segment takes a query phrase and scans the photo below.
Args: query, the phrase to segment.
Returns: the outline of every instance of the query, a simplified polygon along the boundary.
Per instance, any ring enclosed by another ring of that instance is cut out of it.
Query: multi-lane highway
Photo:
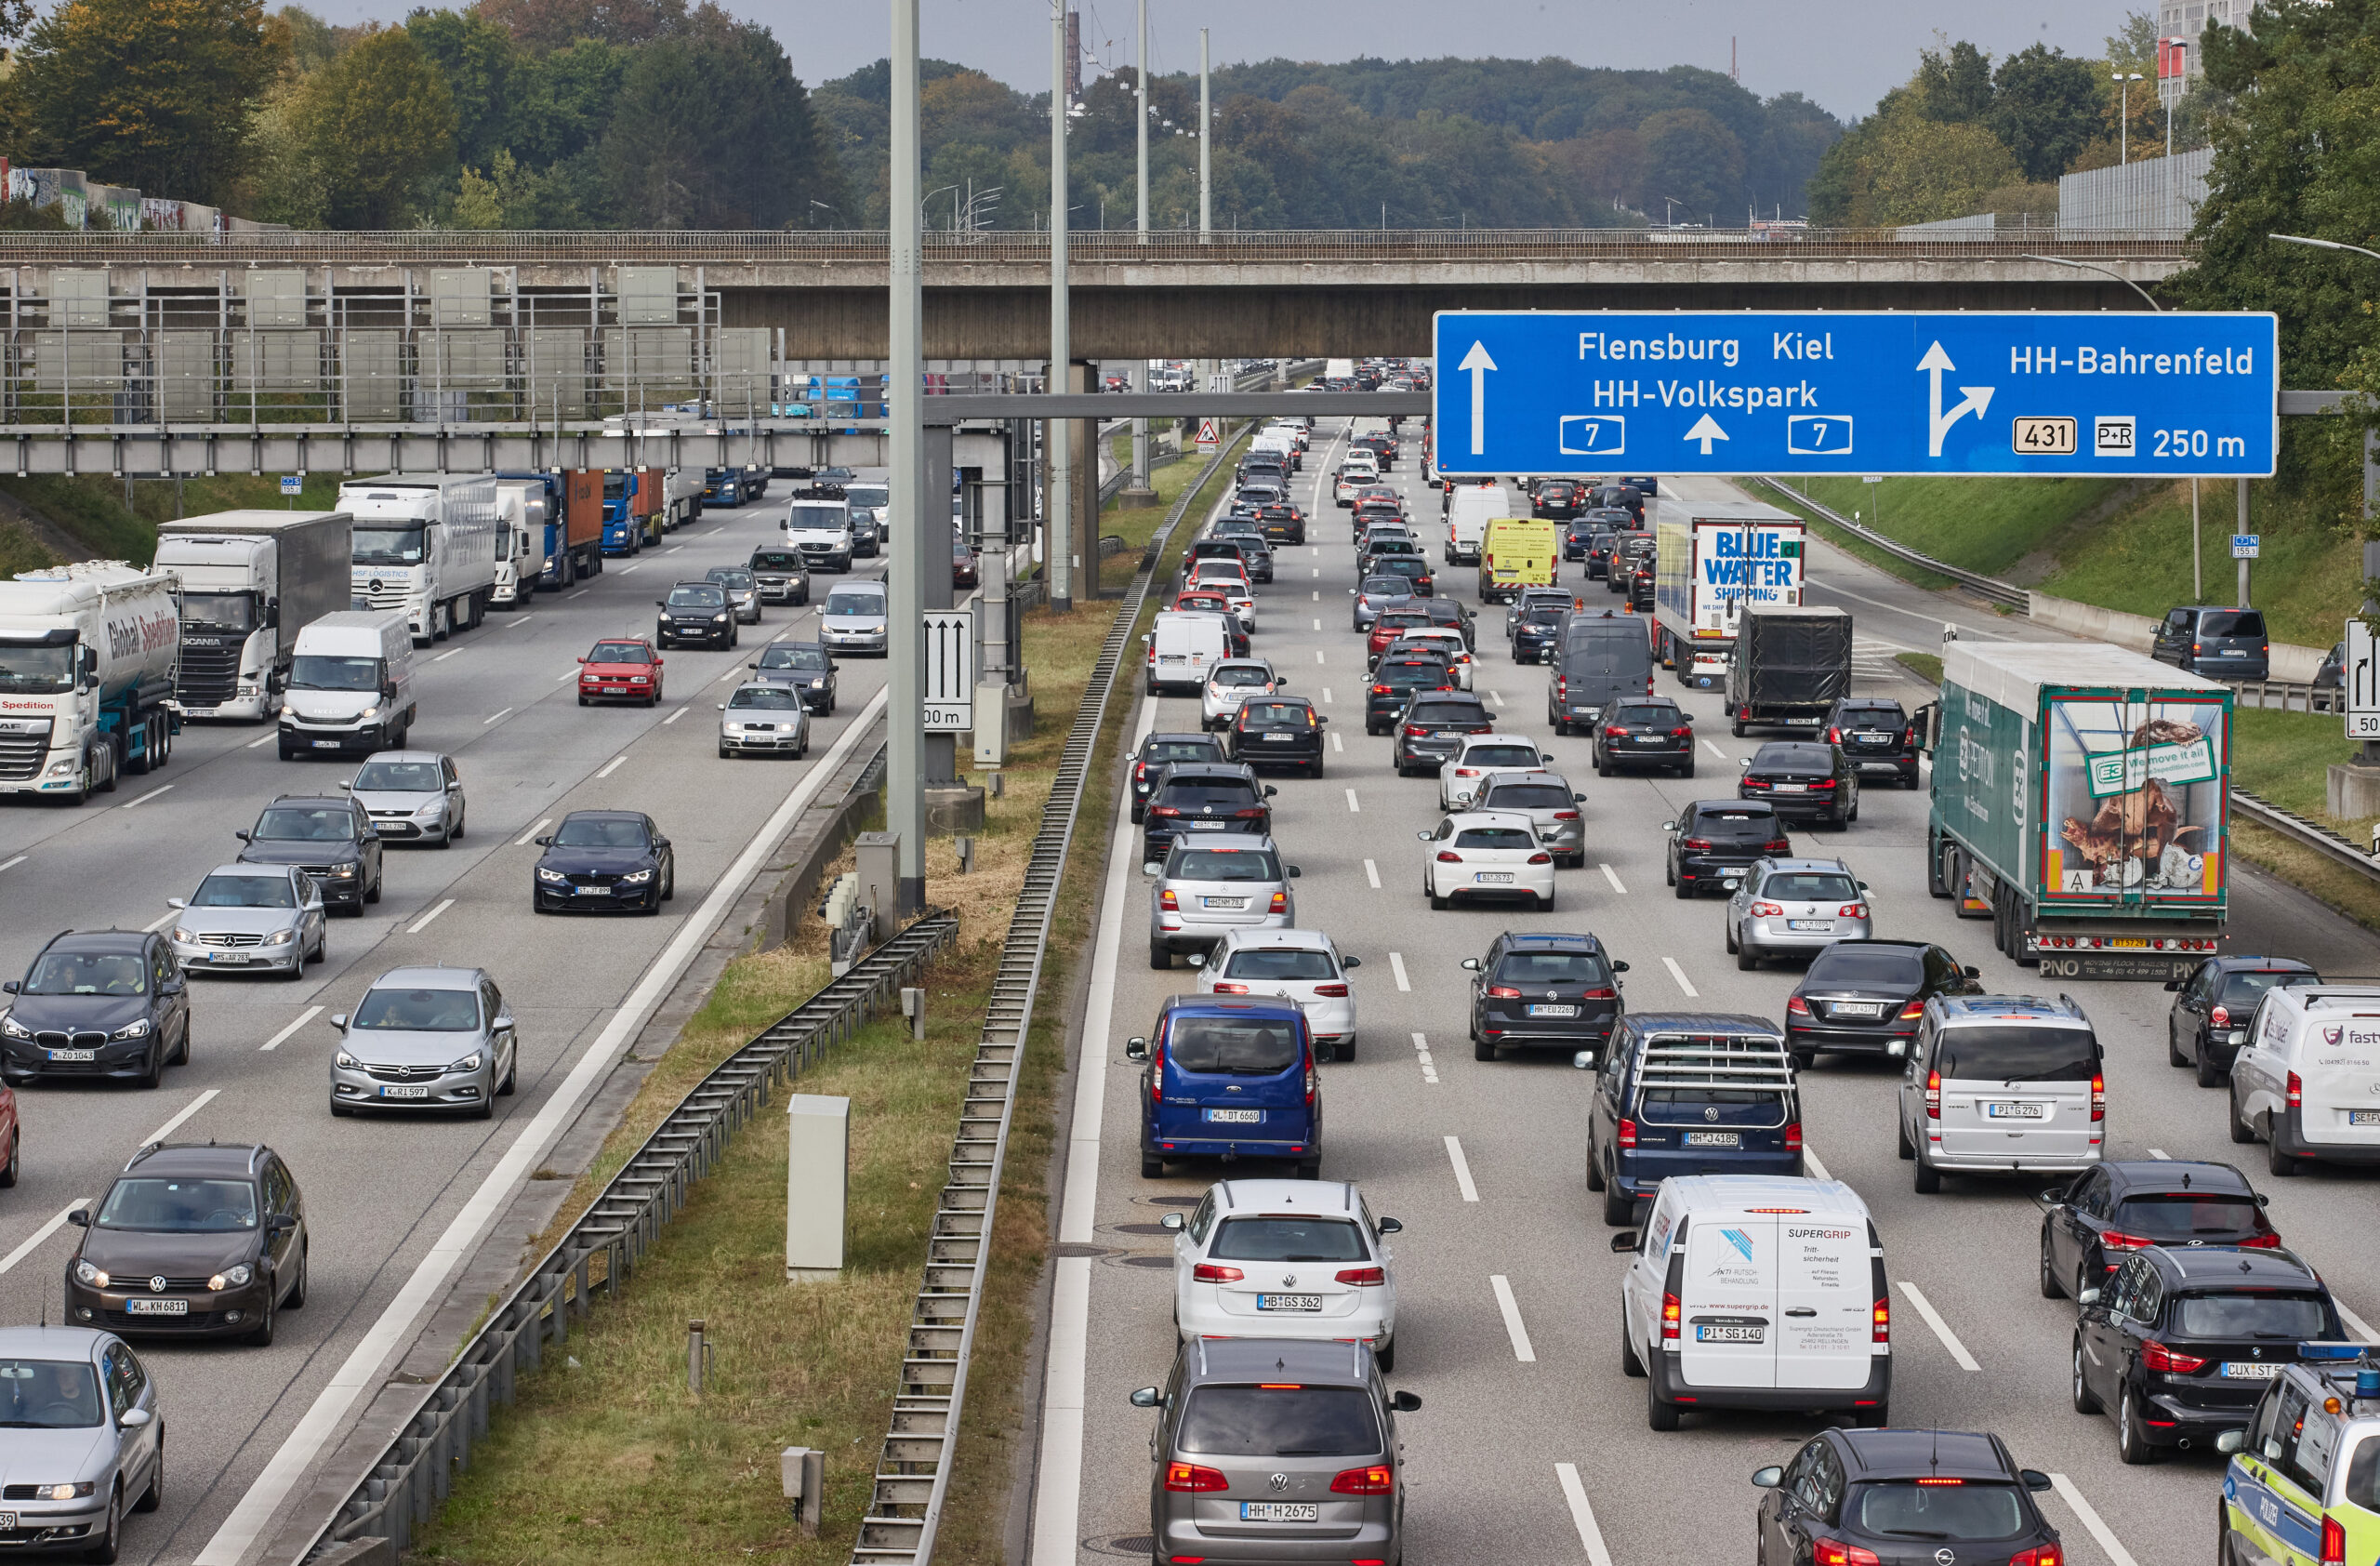
[[[1589,1076],[1558,1053],[1481,1063],[1465,1045],[1469,976],[1457,965],[1505,928],[1592,931],[1630,965],[1624,1002],[1635,1012],[1687,1007],[1779,1017],[1797,974],[1786,964],[1741,974],[1723,949],[1719,901],[1678,902],[1664,883],[1665,823],[1689,800],[1730,796],[1739,763],[1760,741],[1730,739],[1713,695],[1675,693],[1699,719],[1699,777],[1595,777],[1585,738],[1554,738],[1543,722],[1545,670],[1514,665],[1501,643],[1501,608],[1481,609],[1477,683],[1503,728],[1539,739],[1587,800],[1587,866],[1561,871],[1556,911],[1427,907],[1413,833],[1436,823],[1434,780],[1394,776],[1387,739],[1364,737],[1362,643],[1347,628],[1354,564],[1344,519],[1323,488],[1307,546],[1281,548],[1254,644],[1332,719],[1327,780],[1276,778],[1275,836],[1298,866],[1298,919],[1358,956],[1359,1058],[1323,1067],[1325,1178],[1359,1181],[1373,1212],[1401,1218],[1396,1374],[1426,1406],[1398,1422],[1407,1451],[1408,1561],[1660,1562],[1751,1559],[1756,1466],[1784,1461],[1817,1426],[1807,1417],[1739,1413],[1691,1416],[1675,1435],[1647,1430],[1643,1382],[1624,1379],[1619,1361],[1620,1258],[1582,1176]],[[1893,1144],[1893,1071],[1827,1056],[1801,1081],[1810,1168],[1853,1184],[1876,1218],[1893,1286],[1894,1424],[1998,1431],[2021,1463],[2058,1476],[2043,1505],[2076,1563],[2138,1566],[2206,1553],[2223,1468],[2211,1453],[2124,1467],[2109,1420],[2074,1413],[2067,1383],[2074,1307],[2037,1292],[2038,1185],[1950,1179],[1941,1195],[1918,1196]],[[1127,1404],[1132,1388],[1164,1382],[1175,1353],[1167,1212],[1185,1212],[1219,1171],[1178,1166],[1157,1180],[1138,1172],[1136,1066],[1123,1047],[1195,974],[1154,974],[1138,959],[1147,915],[1136,829],[1118,824],[1077,1091],[1036,1510],[1035,1566],[1149,1557],[1149,1414]],[[2109,1157],[2233,1159],[2220,1095],[2165,1063],[2167,993],[2156,985],[2069,981],[2106,1047]],[[1925,795],[1875,787],[1849,831],[1792,833],[1797,852],[1841,856],[1873,888],[1878,935],[1940,941],[2002,992],[2041,991],[2043,978],[1993,952],[1988,928],[1926,895],[1922,871]],[[1814,544],[1807,602],[1843,604],[1857,616],[1860,686],[1916,704],[1929,694],[1891,666],[1891,651],[1936,649],[1946,617],[1975,637],[2047,634],[1911,589]],[[2380,1259],[2368,1244],[2371,1177],[2331,1170],[2279,1182],[2253,1170],[2281,1235],[2323,1272],[2359,1337],[2380,1313]],[[2245,867],[2233,875],[2229,951],[2294,954],[2337,976],[2380,974],[2380,941]],[[1409,441],[1394,474],[1435,557],[1440,514]],[[1335,469],[1346,429],[1324,422],[1296,484],[1302,504]],[[1139,732],[1196,728],[1195,700],[1144,700]],[[1476,602],[1466,570],[1442,573],[1438,589]]]
[[[574,1108],[588,1078],[563,1088],[653,962],[684,929],[779,807],[882,686],[878,660],[843,660],[838,715],[819,721],[809,762],[718,757],[715,704],[769,637],[814,635],[827,576],[806,608],[770,605],[735,651],[669,650],[657,708],[580,708],[575,660],[603,634],[652,635],[655,602],[674,580],[734,564],[773,535],[781,503],[713,510],[636,559],[609,561],[602,576],[417,654],[419,714],[409,743],[455,756],[467,787],[469,836],[449,849],[390,846],[382,898],[360,918],[331,921],[328,961],[299,982],[203,975],[192,980],[192,1056],[155,1091],[46,1082],[21,1090],[23,1178],[0,1199],[0,1316],[58,1320],[71,1206],[96,1197],[137,1147],[156,1138],[266,1142],[283,1153],[304,1191],[311,1232],[311,1285],[304,1309],[284,1316],[274,1345],[143,1346],[162,1389],[170,1476],[162,1510],[126,1522],[127,1559],[231,1561],[270,1522],[268,1496],[303,1493],[306,1466],[380,1384],[379,1348],[403,1352],[416,1311],[443,1298],[448,1258],[432,1251],[456,1222],[496,1208],[522,1173],[505,1159],[548,1108]],[[241,851],[234,835],[278,792],[333,792],[356,763],[277,761],[271,726],[190,727],[166,767],[73,811],[33,803],[0,810],[0,893],[10,911],[0,967],[13,976],[57,930],[160,927],[207,870]],[[521,1025],[520,1087],[489,1122],[434,1117],[332,1119],[325,1060],[339,1040],[327,1022],[387,968],[440,962],[486,967],[502,988]],[[533,837],[569,810],[597,806],[646,811],[674,841],[678,894],[661,917],[536,917],[528,912]],[[332,1385],[352,1358],[361,1386]],[[234,1513],[262,1475],[268,1487]]]

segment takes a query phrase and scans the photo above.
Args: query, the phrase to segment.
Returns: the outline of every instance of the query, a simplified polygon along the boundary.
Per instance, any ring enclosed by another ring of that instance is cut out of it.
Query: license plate
[[[339,749],[341,742],[336,739],[315,739],[311,742],[311,747],[316,749]]]
[[[1739,1133],[1710,1131],[1689,1131],[1684,1134],[1684,1145],[1690,1148],[1705,1147],[1715,1148],[1731,1148],[1740,1146]]]
[[[1806,785],[1792,783],[1778,783],[1774,786],[1774,791],[1782,794],[1803,794],[1807,792]]]
[[[1514,874],[1510,872],[1474,872],[1474,883],[1492,884],[1508,884],[1514,883]]]
[[[1574,1017],[1578,1015],[1580,1008],[1574,1004],[1555,1004],[1535,1003],[1527,1006],[1526,1014],[1530,1016],[1554,1017]]]
[[[1765,1342],[1765,1324],[1698,1323],[1696,1327],[1697,1340],[1702,1342],[1759,1344]]]
[[[1239,1516],[1241,1520],[1289,1522],[1311,1522],[1319,1520],[1318,1503],[1258,1502],[1241,1502]]]
[[[1193,830],[1223,830],[1227,824],[1222,821],[1198,820],[1188,823]]]
[[[2111,946],[2120,949],[2146,949],[2149,943],[2146,937],[2120,937],[2112,938]]]
[[[1262,1109],[1247,1108],[1210,1108],[1204,1111],[1206,1121],[1214,1123],[1253,1124],[1262,1122],[1263,1113]]]
[[[1804,716],[1802,717],[1792,717],[1787,720],[1788,723],[1792,725],[1816,726],[1821,720],[1816,716]]]
[[[2266,1380],[2276,1379],[2282,1367],[2278,1362],[2227,1361],[2222,1363],[2221,1374],[2226,1379]]]
[[[609,886],[598,886],[583,885],[575,888],[575,896],[609,896],[612,890]]]
[[[2046,1106],[2037,1103],[2002,1102],[1987,1102],[1984,1107],[1987,1118],[2001,1119],[2021,1119],[2037,1120],[2045,1118]]]
[[[407,1085],[389,1084],[381,1086],[380,1095],[383,1098],[401,1099],[425,1099],[430,1092],[428,1084],[413,1084]]]
[[[1246,906],[1246,899],[1242,897],[1227,897],[1205,896],[1201,898],[1202,906],[1210,909],[1240,909]]]
[[[186,1299],[130,1297],[125,1302],[127,1314],[168,1316],[183,1316],[188,1314],[189,1303]]]
[[[2380,1109],[2349,1110],[2348,1121],[2350,1125],[2380,1125]]]
[[[223,951],[212,954],[212,961],[219,964],[244,964],[252,961],[251,953],[237,951]]]
[[[1888,742],[1892,737],[1887,734],[1880,731],[1855,731],[1852,737],[1858,742],[1870,744],[1881,744]]]
[[[1434,731],[1430,737],[1435,739],[1459,739],[1462,737],[1463,731]]]
[[[1788,931],[1827,932],[1831,930],[1832,920],[1788,920]]]
[[[2218,656],[2228,657],[2240,657],[2247,656],[2243,650],[2238,649],[2221,649]]]
[[[1643,746],[1655,746],[1668,743],[1663,737],[1631,737],[1629,742],[1634,745]]]
[[[63,1063],[95,1062],[97,1053],[96,1049],[63,1049],[46,1051],[48,1061]]]
[[[1838,1002],[1829,1003],[1829,1016],[1874,1016],[1881,1015],[1884,1006],[1883,1002]]]
[[[1293,742],[1296,737],[1291,735],[1284,734],[1270,734],[1263,737],[1263,742],[1270,743],[1285,743]]]
[[[0,1530],[12,1531],[16,1530],[19,1525],[17,1513],[0,1512]]]
[[[1179,664],[1184,661],[1185,655],[1164,655],[1160,654],[1157,660],[1161,664]]]
[[[1309,1294],[1259,1294],[1257,1308],[1261,1311],[1319,1311],[1322,1307],[1322,1295]]]

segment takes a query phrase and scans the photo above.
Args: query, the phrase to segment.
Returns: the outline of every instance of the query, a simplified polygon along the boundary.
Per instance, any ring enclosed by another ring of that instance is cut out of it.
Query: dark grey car
[[[2172,609],[2159,626],[2150,654],[2155,659],[2203,676],[2232,680],[2262,680],[2269,678],[2269,641],[2265,618],[2260,611],[2249,608],[2195,606]]]

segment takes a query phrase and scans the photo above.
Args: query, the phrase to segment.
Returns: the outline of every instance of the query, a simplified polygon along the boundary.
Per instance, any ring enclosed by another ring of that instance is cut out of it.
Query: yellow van
[[[1558,554],[1557,525],[1550,519],[1503,517],[1488,521],[1478,564],[1478,591],[1483,602],[1511,602],[1527,586],[1553,586]]]

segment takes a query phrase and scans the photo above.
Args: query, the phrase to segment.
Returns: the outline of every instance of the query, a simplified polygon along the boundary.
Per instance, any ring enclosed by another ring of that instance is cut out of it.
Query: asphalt
[[[1784,1460],[1818,1426],[1805,1416],[1692,1415],[1675,1435],[1646,1429],[1643,1382],[1622,1378],[1617,1352],[1620,1258],[1582,1176],[1588,1077],[1559,1053],[1479,1063],[1465,1045],[1467,976],[1457,965],[1507,928],[1593,931],[1631,965],[1625,999],[1637,1011],[1692,1006],[1778,1017],[1798,974],[1785,963],[1740,974],[1724,949],[1718,901],[1679,902],[1663,883],[1664,823],[1694,798],[1729,796],[1738,762],[1761,741],[1730,739],[1713,695],[1686,693],[1703,746],[1696,779],[1594,776],[1585,738],[1554,738],[1543,723],[1545,670],[1513,665],[1501,644],[1501,608],[1482,610],[1480,688],[1502,723],[1548,746],[1587,801],[1588,865],[1560,873],[1554,911],[1427,908],[1412,834],[1436,820],[1432,782],[1393,775],[1386,740],[1362,735],[1359,645],[1344,617],[1354,564],[1344,519],[1326,495],[1313,510],[1312,547],[1282,550],[1253,646],[1322,700],[1335,737],[1326,779],[1277,779],[1276,836],[1297,865],[1300,919],[1360,957],[1358,1058],[1324,1067],[1325,1178],[1359,1181],[1374,1212],[1401,1217],[1397,1387],[1421,1394],[1425,1408],[1400,1420],[1408,1484],[1407,1561],[1656,1562],[1749,1557],[1759,1466]],[[1874,1214],[1894,1286],[1895,1424],[1998,1431],[2021,1463],[2059,1476],[2043,1506],[2078,1564],[2146,1566],[2208,1551],[2222,1460],[2200,1453],[2141,1468],[2120,1465],[2110,1421],[2072,1412],[2066,1384],[2073,1306],[2038,1296],[2036,1182],[1948,1180],[1941,1195],[1918,1197],[1892,1143],[1893,1073],[1827,1057],[1802,1080],[1811,1167],[1852,1183]],[[1088,1272],[1075,1340],[1084,1345],[1077,1443],[1066,1320],[1052,1331],[1051,1429],[1041,1449],[1035,1566],[1148,1558],[1149,1415],[1127,1405],[1132,1388],[1163,1381],[1172,1359],[1170,1241],[1157,1220],[1194,1203],[1216,1170],[1138,1174],[1136,1068],[1122,1049],[1193,972],[1153,973],[1141,959],[1148,895],[1138,876],[1117,875],[1101,924],[1117,949],[1094,967],[1083,1072],[1097,1144],[1076,1143],[1063,1252]],[[2367,1243],[2377,1175],[2328,1169],[2277,1182],[2227,1139],[2222,1097],[2165,1063],[2166,991],[2155,985],[2068,980],[2107,1049],[2109,1157],[2237,1161],[2272,1198],[2272,1221],[2325,1276],[2361,1337],[2380,1312],[2380,1259]],[[2039,992],[2043,978],[1991,951],[1988,923],[1962,922],[1923,884],[1924,793],[1871,788],[1847,832],[1794,832],[1796,851],[1841,856],[1872,887],[1880,934],[1940,941],[2003,992]],[[1853,610],[1860,686],[1915,703],[1931,693],[1890,663],[1891,651],[1937,651],[1946,621],[1965,636],[2057,639],[1983,606],[1907,587],[1822,544],[1812,545],[1808,600]],[[2380,942],[2286,886],[2235,867],[2228,950],[2294,954],[2336,975],[2380,974]],[[1394,472],[1435,557],[1439,511],[1408,454]],[[1141,727],[1193,727],[1192,702],[1143,700]],[[1328,474],[1338,425],[1317,429],[1301,490]],[[1679,492],[1712,496],[1723,481],[1679,480]],[[1439,578],[1470,600],[1465,571]]]
[[[407,1283],[718,883],[885,680],[880,660],[841,658],[839,714],[818,721],[809,761],[717,756],[715,703],[770,637],[814,635],[825,577],[807,609],[771,604],[734,651],[668,650],[655,709],[576,706],[574,661],[601,635],[651,635],[656,600],[673,580],[746,559],[781,516],[783,486],[760,503],[707,513],[633,560],[610,560],[602,576],[418,652],[418,714],[410,745],[454,754],[466,784],[468,837],[449,849],[390,846],[381,903],[329,924],[329,960],[302,980],[202,975],[193,981],[192,1058],[152,1092],[83,1083],[22,1089],[23,1178],[0,1198],[0,1320],[59,1319],[64,1265],[76,1232],[60,1222],[69,1206],[98,1197],[132,1152],[171,1121],[173,1139],[269,1143],[284,1156],[303,1189],[311,1241],[310,1300],[283,1317],[272,1347],[142,1345],[161,1390],[171,1475],[163,1509],[125,1520],[126,1560],[192,1561]],[[0,937],[0,971],[17,975],[57,930],[158,925],[212,867],[237,857],[239,830],[278,792],[333,791],[355,762],[277,761],[271,726],[192,724],[166,767],[72,810],[43,803],[0,804],[0,894],[11,914]],[[514,1007],[522,1045],[519,1089],[488,1122],[434,1117],[333,1119],[327,1111],[327,1057],[338,1042],[326,1015],[350,1009],[375,975],[398,965],[441,962],[486,967]],[[578,807],[644,810],[674,842],[677,895],[661,916],[535,917],[527,905],[535,831]],[[882,560],[860,562],[857,576],[880,575]]]

